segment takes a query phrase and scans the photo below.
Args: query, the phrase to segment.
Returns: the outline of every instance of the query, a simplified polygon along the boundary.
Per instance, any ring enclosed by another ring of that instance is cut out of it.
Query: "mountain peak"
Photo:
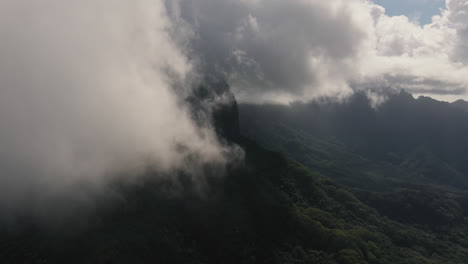
[[[195,121],[201,125],[212,125],[220,139],[230,142],[235,142],[240,136],[239,116],[236,98],[232,92],[228,83],[223,79],[207,77],[198,88],[194,90],[192,96],[190,96],[188,100],[190,104]]]
[[[404,89],[402,89],[396,96],[398,99],[406,101],[413,101],[415,100],[412,94],[408,92]]]
[[[461,99],[456,101],[450,104],[452,105],[452,106],[465,111],[468,111],[468,102],[464,100]]]

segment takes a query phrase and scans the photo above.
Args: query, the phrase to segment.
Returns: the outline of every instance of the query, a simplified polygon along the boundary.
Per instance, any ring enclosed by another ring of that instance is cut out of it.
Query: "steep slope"
[[[365,94],[357,94],[346,102],[342,103],[324,100],[307,104],[297,104],[290,106],[268,105],[241,105],[241,120],[242,132],[250,137],[255,138],[270,148],[279,150],[315,169],[323,170],[327,166],[316,166],[322,160],[323,165],[334,161],[338,167],[347,168],[360,175],[370,174],[367,183],[372,184],[373,178],[381,176],[390,181],[401,181],[413,184],[431,184],[453,188],[464,189],[468,188],[468,166],[466,152],[468,148],[468,113],[449,104],[424,97],[414,99],[409,93],[402,93],[390,96],[387,102],[375,109],[371,107]],[[316,152],[321,152],[325,159],[321,159]],[[343,158],[343,152],[350,157]],[[367,182],[356,181],[361,185]],[[349,170],[343,173],[350,174]],[[324,152],[329,152],[324,157]],[[353,183],[346,181],[348,185]]]
[[[452,241],[453,237],[441,238],[436,233],[405,225],[382,217],[373,209],[360,202],[353,194],[323,177],[313,173],[298,163],[283,158],[280,154],[264,150],[252,141],[241,139],[239,143],[247,152],[245,167],[233,168],[225,178],[212,179],[203,197],[189,186],[177,195],[168,195],[167,186],[171,184],[151,177],[143,184],[117,187],[125,200],[95,214],[91,225],[84,231],[65,235],[61,230],[29,229],[23,232],[4,234],[0,241],[1,263],[228,263],[459,263],[468,256],[468,252],[463,246]]]
[[[46,227],[27,221],[13,230],[2,228],[0,232],[0,258],[3,263],[320,263],[324,264],[383,263],[460,263],[468,258],[468,240],[462,235],[448,233],[444,236],[430,229],[398,222],[381,216],[379,212],[361,202],[353,193],[295,161],[285,158],[279,153],[266,150],[247,138],[240,136],[226,140],[236,143],[245,150],[245,161],[241,164],[233,164],[228,167],[225,175],[219,175],[207,169],[202,182],[181,172],[176,172],[169,178],[159,177],[156,172],[148,171],[142,182],[134,183],[116,183],[109,187],[119,198],[99,200],[94,213],[86,216],[76,216],[60,226]],[[353,162],[360,157],[344,150],[341,159]],[[344,149],[340,144],[318,141],[317,145],[324,144],[332,149]],[[232,112],[228,114],[214,114],[212,118],[237,115]],[[368,197],[368,201],[381,202],[373,197]],[[320,157],[325,161],[330,158],[324,154]],[[235,123],[226,128],[236,127]],[[281,133],[287,138],[289,133]]]
[[[259,106],[245,105],[240,106],[242,133],[256,140],[268,148],[276,150],[303,163],[310,168],[352,189],[359,199],[367,205],[377,210],[380,214],[400,223],[436,233],[438,236],[452,239],[461,245],[465,245],[465,237],[468,224],[468,201],[466,164],[467,156],[463,149],[467,148],[468,130],[468,113],[456,108],[451,104],[424,97],[414,99],[410,94],[404,92],[390,97],[388,101],[377,109],[373,109],[364,94],[358,94],[346,102],[340,103],[324,100],[307,104],[298,104],[290,106],[268,105]],[[275,115],[275,119],[267,118]]]

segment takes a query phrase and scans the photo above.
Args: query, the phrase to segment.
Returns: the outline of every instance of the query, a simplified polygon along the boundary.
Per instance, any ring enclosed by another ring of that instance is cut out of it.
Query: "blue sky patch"
[[[417,19],[422,25],[431,23],[431,18],[435,15],[440,14],[440,9],[445,7],[445,0],[374,0],[374,2],[386,8],[388,15],[392,16],[401,15],[405,15],[412,19]]]

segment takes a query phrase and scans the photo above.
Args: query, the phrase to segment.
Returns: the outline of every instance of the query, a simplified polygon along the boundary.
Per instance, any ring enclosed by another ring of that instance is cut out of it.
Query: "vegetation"
[[[0,246],[3,263],[226,263],[460,263],[468,257],[468,252],[463,243],[465,237],[454,233],[443,236],[432,230],[404,224],[380,215],[378,211],[364,204],[351,192],[294,161],[283,158],[280,154],[265,150],[248,139],[242,138],[240,143],[246,150],[246,166],[231,168],[227,176],[208,178],[204,195],[200,195],[192,188],[193,184],[187,181],[186,186],[178,195],[167,195],[171,184],[150,176],[144,184],[114,186],[125,196],[125,202],[115,203],[106,210],[101,210],[91,218],[90,227],[82,231],[64,233],[60,230],[30,229],[15,233],[4,234]],[[463,217],[453,215],[453,221],[464,221]],[[444,214],[455,214],[454,212],[440,212]],[[377,204],[380,200],[372,200]]]
[[[384,228],[386,234],[394,244],[414,251],[421,244],[433,254],[416,257],[407,263],[424,263],[451,262],[439,258],[448,250],[452,250],[457,247],[466,248],[468,194],[466,188],[468,180],[466,162],[459,162],[467,156],[460,150],[467,147],[466,136],[454,135],[467,132],[468,114],[462,106],[467,103],[460,101],[453,104],[445,103],[422,97],[416,100],[409,94],[403,92],[389,97],[388,101],[376,109],[372,109],[366,97],[362,94],[358,94],[346,102],[340,103],[322,101],[288,106],[270,105],[240,105],[242,133],[270,149],[283,153],[291,158],[299,161],[310,169],[335,181],[344,187],[368,207],[377,210],[377,215],[359,216],[363,219],[385,219],[378,224],[368,223],[362,227],[381,226],[383,222],[391,225]],[[442,246],[447,241],[454,244]],[[456,263],[463,263],[463,259],[459,259]],[[275,115],[275,119],[267,118]],[[394,252],[392,256],[400,255]]]
[[[230,166],[224,176],[208,165],[202,182],[181,172],[174,172],[169,179],[150,171],[142,183],[115,183],[109,189],[119,197],[99,199],[94,213],[70,219],[63,224],[46,227],[26,220],[20,227],[0,230],[0,255],[2,263],[252,263],[382,264],[415,263],[465,263],[468,258],[468,199],[463,187],[467,182],[465,171],[459,157],[453,158],[433,144],[405,138],[405,144],[386,143],[370,149],[368,142],[375,142],[378,132],[365,132],[366,140],[351,129],[351,135],[344,135],[332,125],[326,125],[328,116],[345,120],[341,115],[347,111],[334,109],[327,103],[325,109],[311,105],[326,115],[310,113],[320,123],[321,131],[303,123],[304,114],[293,107],[240,106],[243,137],[239,135],[237,120],[233,123],[226,119],[237,119],[236,105],[224,109],[230,113],[215,114],[218,124],[228,124],[216,130],[230,142],[234,142],[243,148],[246,154],[244,163]],[[368,109],[358,103],[354,112],[369,117]],[[200,98],[210,99],[210,95],[202,94]],[[266,150],[252,139],[274,151]],[[450,111],[463,111],[454,107]],[[275,120],[266,117],[275,115]]]

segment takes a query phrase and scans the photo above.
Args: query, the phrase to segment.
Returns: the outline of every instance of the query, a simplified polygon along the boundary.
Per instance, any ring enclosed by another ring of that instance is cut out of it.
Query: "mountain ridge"
[[[277,131],[278,126],[267,125],[263,119],[258,119],[257,125],[265,125],[262,129],[257,130],[259,142],[271,148],[264,139],[278,134],[277,143],[286,143],[282,152],[291,158],[291,150],[301,149],[306,166],[278,152],[266,149],[247,137],[243,104],[239,106],[239,120],[235,101],[227,101],[227,107],[215,107],[213,113],[197,106],[197,100],[205,101],[229,91],[212,92],[205,86],[202,96],[188,98],[188,103],[195,103],[194,114],[200,124],[217,126],[218,136],[229,144],[236,144],[245,150],[245,162],[227,166],[225,175],[217,175],[218,170],[206,170],[202,196],[195,179],[181,172],[175,172],[169,177],[160,177],[157,171],[148,170],[140,182],[134,184],[118,183],[110,186],[120,199],[99,202],[93,214],[84,218],[78,216],[53,232],[43,227],[34,225],[15,231],[0,229],[0,256],[3,263],[189,263],[197,264],[207,263],[294,263],[347,264],[460,263],[468,257],[468,243],[466,218],[468,207],[459,197],[449,197],[444,193],[412,189],[405,181],[406,192],[399,191],[396,198],[386,191],[367,191],[349,187],[345,184],[333,182],[335,172],[353,178],[361,172],[355,165],[371,166],[366,158],[346,147],[343,142],[310,136],[306,132],[283,123]],[[71,232],[81,222],[87,223],[86,228]],[[281,114],[268,119],[273,122],[282,121]],[[237,135],[236,128],[241,127],[242,134]],[[362,113],[367,113],[366,107],[361,107]],[[341,158],[343,163],[335,163],[337,158]],[[418,206],[421,210],[412,210],[412,206]],[[306,161],[318,161],[312,164]],[[178,192],[171,192],[174,187]]]

